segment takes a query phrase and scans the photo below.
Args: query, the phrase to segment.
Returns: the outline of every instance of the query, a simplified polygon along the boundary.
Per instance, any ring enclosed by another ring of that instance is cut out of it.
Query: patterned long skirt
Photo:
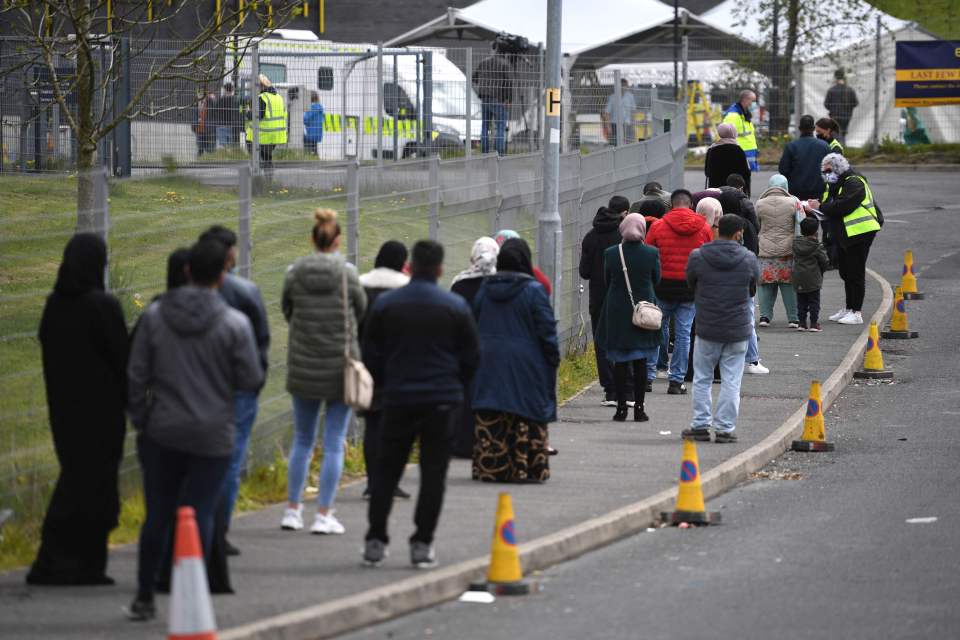
[[[549,460],[547,453],[547,424],[533,422],[511,413],[482,410],[476,412],[475,435],[472,470],[472,479],[487,482],[543,483],[550,477]]]

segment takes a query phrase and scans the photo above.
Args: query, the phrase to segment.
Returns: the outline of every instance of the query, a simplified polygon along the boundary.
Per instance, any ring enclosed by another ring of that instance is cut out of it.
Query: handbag
[[[635,302],[634,299],[629,275],[624,256],[622,242],[618,247],[620,259],[628,292],[630,298],[632,310],[632,323],[640,329],[649,330],[660,330],[662,322],[662,312],[656,304],[646,301]]]
[[[342,293],[345,337],[344,344],[344,403],[354,409],[362,411],[370,408],[373,399],[374,383],[372,376],[362,362],[351,357],[350,352],[350,339],[351,331],[350,314],[348,310],[348,291],[347,268],[344,264],[342,282]]]

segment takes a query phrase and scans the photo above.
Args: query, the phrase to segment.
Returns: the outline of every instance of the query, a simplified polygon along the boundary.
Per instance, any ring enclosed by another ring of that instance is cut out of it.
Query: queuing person
[[[235,94],[233,84],[228,82],[223,85],[222,95],[216,100],[216,137],[218,146],[222,148],[235,147],[239,144],[239,136],[242,125],[242,116],[239,103]]]
[[[808,208],[817,209],[826,217],[838,250],[838,270],[844,282],[845,296],[844,307],[828,318],[842,324],[862,325],[862,306],[865,295],[866,279],[865,268],[871,245],[882,224],[882,215],[866,179],[855,172],[846,158],[839,154],[829,154],[823,160],[822,169],[824,180],[828,186],[828,194],[825,202],[809,201]]]
[[[696,213],[702,217],[710,229],[714,239],[716,239],[719,219],[723,214],[722,205],[715,197],[705,197],[700,199],[696,207]]]
[[[850,121],[854,110],[859,104],[855,90],[846,84],[845,74],[842,69],[837,69],[834,74],[835,84],[827,91],[824,101],[824,106],[827,110],[829,115],[839,126],[839,140],[845,143]]]
[[[411,278],[403,272],[408,256],[407,248],[400,241],[390,240],[381,246],[375,259],[373,269],[359,277],[359,281],[366,295],[368,308],[372,307],[377,298],[384,293],[407,285]],[[376,471],[380,443],[382,438],[382,417],[383,413],[379,397],[375,389],[373,405],[364,415],[363,453],[367,475],[367,486],[362,496],[366,499],[370,498],[373,482],[373,475]],[[395,497],[409,499],[411,495],[398,486],[394,493]],[[364,334],[367,317],[360,324],[360,337]]]
[[[585,235],[581,245],[579,268],[580,277],[589,282],[589,310],[594,337],[595,353],[599,382],[604,391],[604,406],[613,406],[616,402],[613,369],[604,350],[596,338],[600,323],[600,314],[607,290],[607,282],[605,278],[604,257],[607,248],[618,244],[621,239],[619,228],[630,203],[624,196],[613,196],[609,201],[607,206],[599,208],[593,220],[593,228]]]
[[[779,292],[790,328],[798,328],[796,293],[791,282],[794,259],[793,252],[793,241],[796,236],[798,217],[803,218],[805,214],[797,199],[789,193],[787,179],[778,173],[770,178],[768,188],[757,201],[756,208],[760,225],[759,244],[759,260],[761,276],[758,292],[760,311],[759,326],[768,327],[774,318],[774,306]]]
[[[760,274],[756,256],[741,245],[744,223],[743,219],[730,213],[720,217],[718,239],[692,252],[686,270],[687,280],[695,295],[698,330],[695,350],[693,392],[693,417],[690,428],[683,431],[683,436],[702,441],[710,440],[709,427],[714,427],[716,443],[729,443],[738,441],[735,432],[740,400],[740,389],[747,347],[753,325],[751,308]],[[711,388],[714,370],[719,364],[722,380],[714,412],[712,405]]]
[[[643,187],[642,196],[640,202],[656,199],[663,203],[664,210],[667,211],[671,208],[671,194],[663,189],[661,183],[654,181],[646,183]]]
[[[442,274],[443,246],[425,239],[416,243],[412,251],[412,279],[408,285],[379,296],[371,309],[364,336],[364,361],[379,388],[383,412],[380,454],[376,466],[368,512],[369,527],[366,533],[363,559],[366,564],[376,566],[383,562],[389,542],[387,525],[395,491],[415,441],[419,438],[420,485],[414,519],[416,529],[410,539],[410,561],[416,568],[430,568],[438,563],[433,541],[442,506],[449,459],[450,424],[475,372],[479,357],[476,325],[465,301],[458,295],[442,290],[436,283]]]
[[[737,174],[743,177],[745,181],[745,193],[750,194],[750,169],[745,151],[737,144],[737,130],[733,124],[725,122],[717,126],[718,139],[708,148],[705,158],[704,171],[708,188],[718,188],[726,185],[728,175]]]
[[[785,176],[791,188],[791,193],[802,200],[819,198],[823,193],[824,185],[820,170],[822,159],[829,152],[827,143],[818,137],[814,137],[815,122],[811,115],[803,115],[799,122],[800,136],[786,145],[778,165],[779,173]]]
[[[826,142],[830,153],[837,153],[844,154],[844,146],[837,138],[840,133],[840,126],[834,119],[827,117],[822,117],[816,121],[815,126],[816,137],[822,141]]]
[[[801,235],[794,239],[793,248],[795,261],[792,276],[792,283],[796,291],[798,310],[798,331],[821,332],[821,327],[819,320],[823,274],[828,265],[828,260],[824,249],[817,236],[820,224],[814,216],[808,216],[800,224]],[[809,314],[809,325],[807,321]]]
[[[188,264],[190,284],[170,290],[149,306],[140,319],[128,366],[129,417],[138,433],[137,446],[143,477],[146,517],[141,529],[138,557],[138,593],[126,613],[133,620],[149,620],[155,616],[154,583],[178,505],[194,507],[203,550],[209,555],[215,510],[234,451],[235,430],[234,409],[236,391],[256,391],[263,384],[263,371],[250,322],[244,314],[228,306],[216,291],[223,281],[228,249],[219,241],[205,239],[192,246]]]
[[[522,239],[510,239],[501,246],[497,262],[497,274],[486,278],[473,303],[480,339],[481,360],[472,388],[472,406],[476,414],[476,443],[474,451],[472,476],[476,481],[544,483],[550,476],[548,456],[556,451],[549,448],[547,424],[556,420],[556,376],[560,358],[556,321],[546,292],[533,278],[531,255],[528,245]]]
[[[311,100],[309,108],[303,113],[303,123],[304,127],[303,142],[305,152],[313,156],[317,156],[317,146],[321,143],[323,138],[325,113],[323,105],[320,103],[318,91],[311,91]]]
[[[601,116],[608,144],[616,146],[618,137],[617,122],[623,122],[623,140],[625,144],[638,142],[634,132],[633,117],[637,107],[633,93],[629,89],[629,82],[623,77],[621,81],[621,96],[619,105],[616,100],[616,92],[612,92],[608,98]]]
[[[98,235],[77,233],[66,245],[53,290],[46,300],[38,331],[51,434],[60,472],[44,518],[37,556],[26,576],[28,585],[113,585],[115,581],[106,574],[109,531],[117,526],[119,513],[118,470],[123,453],[126,396],[127,332],[122,309],[116,298],[104,291],[104,276],[107,263],[106,245]]]
[[[686,189],[677,189],[671,196],[673,208],[646,232],[646,243],[659,249],[660,257],[661,280],[655,287],[657,303],[663,313],[661,349],[668,342],[669,322],[673,318],[674,334],[674,347],[669,359],[668,394],[677,395],[687,393],[683,383],[688,365],[690,332],[695,313],[692,291],[687,283],[685,274],[688,258],[691,251],[712,240],[712,233],[705,220],[691,209],[692,195]]]
[[[216,224],[200,236],[200,240],[210,239],[220,241],[227,249],[226,273],[219,289],[219,294],[229,306],[243,313],[249,320],[253,329],[261,366],[265,375],[269,367],[270,334],[267,316],[260,291],[255,283],[236,274],[237,258],[237,235],[232,231]],[[234,416],[236,430],[233,453],[226,478],[220,510],[224,531],[228,530],[239,491],[241,475],[244,469],[249,441],[258,410],[258,397],[260,389],[254,391],[240,390],[235,393]],[[224,539],[227,553],[235,556],[239,551]]]
[[[311,235],[316,252],[297,260],[287,271],[282,290],[282,310],[289,327],[286,389],[292,396],[294,427],[294,437],[288,465],[288,504],[281,521],[281,529],[295,531],[303,528],[302,505],[301,500],[317,435],[321,405],[325,405],[322,460],[316,514],[311,534],[343,534],[345,529],[334,514],[333,506],[343,467],[345,437],[353,412],[344,401],[344,358],[345,344],[353,358],[359,359],[358,328],[366,309],[366,296],[359,282],[355,266],[347,263],[339,252],[341,231],[336,212],[328,209],[317,209]]]
[[[751,172],[759,172],[759,161],[758,150],[751,108],[755,104],[757,96],[751,89],[741,91],[738,101],[726,109],[724,113],[723,123],[733,125],[737,134],[737,142],[744,152]]]
[[[612,419],[621,422],[627,420],[628,410],[627,380],[632,380],[630,396],[634,403],[633,420],[643,423],[649,419],[645,411],[645,392],[656,376],[656,365],[661,337],[660,329],[642,329],[633,324],[632,319],[635,303],[642,301],[656,303],[654,288],[660,281],[660,263],[658,249],[645,244],[646,221],[639,213],[631,213],[624,218],[619,227],[623,241],[604,250],[604,274],[608,289],[602,308],[596,343],[604,349],[608,358],[614,365],[616,412]]]
[[[629,213],[638,213],[645,217],[648,227],[663,217],[666,213],[668,209],[659,198],[649,199],[643,198],[640,200],[636,201],[630,205]]]
[[[198,157],[214,151],[216,147],[217,132],[216,119],[216,106],[217,98],[215,94],[211,92],[202,95],[198,101],[195,112],[194,121],[191,127],[196,136],[197,152]]]
[[[543,272],[537,267],[533,265],[532,270],[533,276],[544,288],[549,298],[552,294],[552,286],[549,280]],[[515,231],[507,229],[499,230],[495,235],[494,238],[498,245],[502,247],[505,242],[510,239],[520,239],[519,234]]]
[[[500,247],[494,239],[487,237],[482,237],[474,242],[471,253],[469,266],[454,277],[450,291],[463,297],[471,309],[476,295],[483,283],[485,278],[496,273],[496,265]],[[475,439],[474,427],[475,423],[474,413],[470,403],[470,398],[468,393],[461,404],[455,426],[451,450],[454,457],[472,459]]]

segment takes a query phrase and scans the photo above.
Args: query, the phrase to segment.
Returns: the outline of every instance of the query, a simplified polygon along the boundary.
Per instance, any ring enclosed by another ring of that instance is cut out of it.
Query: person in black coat
[[[727,178],[726,185],[720,188],[721,192],[717,197],[722,206],[723,213],[730,213],[738,215],[746,221],[743,237],[743,245],[756,255],[759,251],[759,235],[760,225],[756,213],[754,205],[745,190],[746,181],[740,174],[732,174]]]
[[[52,294],[47,299],[39,329],[49,419],[60,472],[44,521],[39,552],[25,580],[33,585],[109,585],[115,582],[106,574],[108,536],[119,520],[118,472],[125,434],[126,376],[128,337],[123,313],[118,300],[104,290],[104,271],[108,260],[104,241],[94,234],[77,234],[68,242]]]
[[[717,126],[718,139],[707,151],[705,159],[704,172],[706,176],[707,188],[717,188],[727,185],[727,178],[732,174],[737,174],[743,177],[745,182],[744,191],[748,196],[750,192],[750,178],[751,174],[745,151],[737,144],[737,132],[735,127],[727,122]]]
[[[579,266],[579,274],[582,279],[589,281],[589,310],[594,338],[596,361],[600,383],[604,390],[605,396],[603,405],[616,405],[615,384],[612,365],[607,359],[605,352],[596,342],[596,333],[599,326],[600,313],[605,299],[607,288],[604,278],[604,253],[608,247],[618,244],[621,239],[619,228],[621,222],[630,205],[629,201],[622,196],[613,196],[606,207],[600,207],[593,221],[593,228],[585,235],[581,245],[581,254]]]

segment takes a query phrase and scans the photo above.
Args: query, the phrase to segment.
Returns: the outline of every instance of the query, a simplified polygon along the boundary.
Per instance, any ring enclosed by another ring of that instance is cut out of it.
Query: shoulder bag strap
[[[618,246],[619,255],[626,284],[631,303],[631,308],[636,306],[634,299],[629,275],[623,252],[623,245],[621,242]]]
[[[342,276],[342,294],[343,306],[344,328],[344,356],[347,361],[350,357],[349,347],[350,341],[350,329],[348,307],[348,289],[347,266],[344,262]]]

